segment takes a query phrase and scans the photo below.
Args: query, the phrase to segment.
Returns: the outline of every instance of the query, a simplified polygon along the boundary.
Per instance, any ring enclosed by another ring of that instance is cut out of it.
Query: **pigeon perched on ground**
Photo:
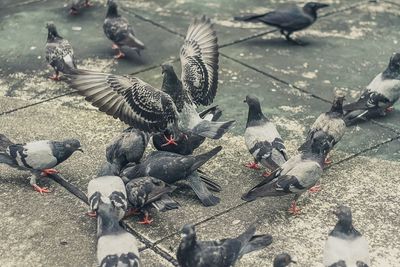
[[[283,253],[279,254],[274,258],[273,267],[284,267],[288,266],[292,263],[296,263],[296,261],[293,261],[291,257],[288,253]]]
[[[139,56],[140,54],[140,50],[146,49],[144,43],[138,39],[135,35],[133,27],[129,23],[129,21],[118,13],[118,7],[114,0],[108,0],[108,10],[104,21],[103,28],[105,34],[113,43],[112,48],[118,50],[118,55],[115,56],[116,59],[122,58],[126,55],[121,51],[121,47],[127,47],[136,51]]]
[[[144,224],[148,224],[152,222],[149,216],[147,208],[151,206],[155,207],[159,211],[163,212],[165,211],[179,208],[180,205],[169,196],[168,194],[172,192],[176,189],[176,186],[171,186],[167,184],[161,180],[150,176],[136,178],[132,180],[126,184],[126,189],[128,197],[129,203],[134,210],[139,211],[143,211],[145,215],[143,221],[138,223]]]
[[[0,134],[0,163],[3,163],[15,168],[31,171],[32,175],[30,178],[30,183],[36,191],[40,192],[41,194],[51,192],[46,188],[42,188],[37,185],[36,180],[42,176],[46,176],[50,174],[59,173],[55,170],[53,168],[67,159],[76,151],[80,151],[83,152],[79,141],[75,139],[68,139],[64,141],[53,141],[49,140],[35,141],[23,144],[15,144],[2,134]]]
[[[347,267],[366,266],[370,265],[369,253],[367,240],[361,235],[361,233],[354,228],[352,222],[352,217],[351,208],[341,205],[333,213],[338,217],[338,221],[334,228],[330,233],[324,249],[324,258],[323,262],[324,266],[329,266],[340,261],[344,261]]]
[[[270,12],[262,14],[253,14],[237,17],[235,17],[235,20],[249,22],[260,22],[280,29],[280,33],[285,36],[286,40],[300,44],[289,36],[294,32],[302,30],[308,27],[314,23],[317,19],[317,11],[322,8],[330,6],[326,4],[314,2],[308,2],[301,8],[297,6],[289,6],[291,7],[280,8]]]
[[[138,243],[135,237],[122,228],[119,223],[119,212],[114,206],[100,202],[98,210],[98,222],[97,259],[100,267],[118,266],[131,267],[141,267],[140,255],[138,249]]]
[[[89,210],[88,215],[92,217],[97,216],[97,211],[101,202],[107,204],[111,204],[118,212],[118,216],[121,220],[124,217],[127,210],[127,196],[124,182],[120,177],[116,176],[102,176],[91,180],[88,185],[88,190],[87,194],[89,202]]]
[[[72,69],[76,69],[76,64],[74,59],[74,55],[72,47],[69,42],[58,34],[56,27],[53,23],[49,22],[46,26],[48,30],[48,35],[46,44],[45,49],[46,59],[48,63],[52,66],[55,72],[55,74],[50,78],[54,80],[59,80],[59,72],[66,72]]]
[[[185,225],[182,230],[182,239],[177,252],[177,259],[181,267],[207,267],[211,266],[226,267],[234,266],[235,262],[245,254],[265,248],[272,243],[272,235],[254,235],[257,229],[253,226],[250,226],[245,232],[236,238],[229,238],[216,241],[201,241],[197,240],[195,229],[193,225]]]
[[[212,181],[205,179],[197,174],[197,169],[218,153],[223,148],[219,146],[210,151],[196,156],[190,155],[186,156],[164,151],[156,151],[151,154],[139,164],[126,168],[122,173],[122,178],[126,181],[145,176],[151,176],[160,179],[166,183],[171,184],[180,180],[186,180],[199,198],[204,206],[212,206],[218,204],[220,200],[219,198],[214,196],[208,191],[207,186],[212,186]]]
[[[301,210],[296,206],[296,202],[302,193],[313,187],[319,180],[322,174],[326,147],[324,141],[325,140],[313,139],[307,148],[302,151],[302,153],[292,157],[279,168],[273,172],[270,176],[265,178],[264,181],[257,185],[241,197],[246,201],[252,201],[260,197],[282,196],[289,194],[295,194],[295,197],[288,211],[293,214],[298,214]]]
[[[246,167],[257,169],[259,168],[258,163],[259,162],[265,167],[272,171],[280,167],[288,159],[285,146],[283,141],[275,126],[262,112],[259,100],[256,96],[248,95],[245,101],[249,107],[248,117],[244,137],[247,148],[254,158],[256,162],[247,164]],[[266,172],[266,176],[270,175],[270,173]]]
[[[343,107],[345,114],[344,118],[347,125],[350,125],[360,121],[364,121],[376,117],[384,116],[393,110],[393,104],[400,98],[400,53],[396,53],[391,58],[388,67],[381,73],[377,75],[367,87],[367,88],[356,102],[345,105]]]
[[[89,8],[87,7],[91,7],[94,5],[88,0],[71,0],[70,3],[70,8],[69,13],[72,15],[77,15],[80,9],[84,7]]]
[[[172,133],[167,129],[164,133],[158,134],[153,135],[152,138],[154,147],[158,150],[171,152],[183,155],[189,155],[205,141],[205,137],[194,134],[188,133],[181,133],[176,137],[171,137]],[[216,105],[199,113],[200,118],[211,121],[217,121],[220,117],[222,115],[222,111]]]
[[[325,163],[328,164],[332,163],[328,158],[328,154],[336,144],[340,141],[344,134],[346,129],[345,123],[343,119],[343,104],[344,96],[337,95],[334,100],[330,111],[321,114],[316,120],[311,127],[309,131],[305,143],[297,150],[301,151],[308,148],[311,141],[312,143],[312,139],[318,138],[324,141],[329,148],[326,152],[326,158]]]

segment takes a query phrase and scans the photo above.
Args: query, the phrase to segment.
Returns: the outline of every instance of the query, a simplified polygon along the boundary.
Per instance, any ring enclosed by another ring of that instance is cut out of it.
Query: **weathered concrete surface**
[[[375,123],[368,122],[349,128],[345,136],[332,153],[335,165],[326,172],[322,179],[323,192],[310,196],[305,194],[300,203],[304,213],[293,218],[286,211],[291,197],[263,199],[248,204],[240,200],[240,195],[260,181],[262,172],[245,169],[242,165],[252,159],[245,147],[242,135],[247,114],[247,107],[243,100],[248,93],[261,97],[263,110],[277,125],[286,142],[289,154],[293,155],[305,136],[308,127],[320,113],[328,110],[333,92],[339,89],[347,92],[349,101],[380,71],[386,66],[389,56],[397,49],[399,36],[396,26],[400,17],[400,7],[396,4],[337,0],[327,1],[334,6],[322,12],[326,15],[308,30],[296,36],[309,43],[302,47],[289,45],[274,33],[242,42],[235,41],[273,29],[262,25],[232,22],[233,15],[251,12],[267,11],[286,1],[191,1],[120,1],[122,10],[134,24],[137,34],[148,46],[140,58],[134,55],[127,60],[117,61],[112,59],[113,53],[101,27],[105,12],[104,1],[96,1],[96,6],[73,18],[68,16],[62,1],[23,1],[1,2],[0,19],[0,31],[4,37],[0,42],[0,57],[2,61],[0,83],[0,121],[1,131],[17,142],[39,139],[60,139],[75,137],[81,140],[85,150],[84,154],[77,153],[59,167],[64,177],[84,190],[104,156],[105,147],[109,140],[127,126],[96,111],[63,83],[47,80],[51,70],[45,65],[43,47],[46,38],[45,21],[54,20],[59,26],[60,32],[72,42],[81,68],[123,74],[138,72],[137,76],[155,86],[160,86],[162,78],[159,64],[168,60],[176,60],[188,24],[194,15],[206,13],[215,21],[220,44],[228,44],[221,51],[219,88],[215,101],[224,111],[223,119],[237,119],[236,127],[219,141],[207,141],[196,153],[204,152],[220,144],[225,148],[203,168],[225,189],[216,195],[221,198],[221,203],[215,207],[205,209],[188,187],[179,188],[172,196],[183,205],[181,209],[165,213],[152,213],[154,224],[150,226],[138,225],[136,216],[125,221],[130,227],[150,248],[141,243],[144,266],[174,266],[167,260],[174,256],[180,228],[186,223],[196,223],[201,239],[212,239],[238,235],[252,222],[256,222],[259,233],[271,233],[274,237],[274,244],[267,249],[244,257],[238,266],[269,266],[275,254],[287,250],[299,261],[298,266],[321,266],[323,245],[329,231],[336,222],[330,208],[339,203],[347,203],[354,211],[355,226],[369,239],[373,266],[395,266],[400,256],[398,230],[399,153],[400,113],[396,111]],[[42,197],[32,190],[27,179],[29,175],[0,165],[1,225],[0,266],[95,266],[95,222],[85,216],[86,207],[48,179],[40,180],[43,185],[49,184],[54,193]],[[180,73],[180,65],[175,61],[175,70]],[[71,27],[82,27],[81,31],[74,31]],[[359,7],[347,8],[359,3]],[[15,35],[15,28],[21,34]]]

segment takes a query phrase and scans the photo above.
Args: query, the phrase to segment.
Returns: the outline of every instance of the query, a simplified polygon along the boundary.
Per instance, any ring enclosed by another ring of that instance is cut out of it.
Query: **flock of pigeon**
[[[98,229],[97,258],[100,266],[140,266],[141,262],[135,238],[119,224],[122,219],[135,214],[143,214],[143,219],[138,223],[147,224],[153,223],[148,211],[152,208],[162,212],[180,208],[180,204],[169,195],[178,187],[173,183],[185,180],[205,207],[219,204],[220,199],[212,193],[223,189],[199,168],[222,150],[221,145],[200,155],[191,155],[207,138],[219,139],[234,125],[234,121],[219,121],[222,113],[218,106],[212,106],[199,113],[196,107],[210,105],[217,93],[218,81],[218,49],[217,36],[210,19],[204,16],[195,19],[189,26],[186,37],[180,50],[181,74],[180,79],[170,64],[162,64],[163,81],[161,90],[135,77],[77,69],[71,44],[59,35],[53,23],[47,23],[48,37],[46,47],[46,59],[55,71],[53,79],[60,80],[60,72],[64,74],[67,83],[102,112],[119,119],[130,126],[111,141],[106,150],[106,159],[97,173],[97,177],[89,182],[86,194],[59,176],[54,167],[66,160],[76,151],[82,151],[80,141],[73,139],[62,141],[36,141],[17,145],[0,133],[0,163],[32,172],[30,182],[34,189],[42,194],[50,191],[37,185],[36,180],[44,175],[50,177],[90,206],[88,215],[97,217]],[[311,127],[304,143],[299,147],[297,155],[291,156],[286,152],[284,141],[273,123],[263,114],[258,97],[249,94],[244,101],[248,104],[248,117],[244,137],[246,145],[255,162],[245,165],[254,169],[265,168],[264,180],[241,197],[246,201],[253,201],[258,198],[295,194],[288,212],[294,214],[301,213],[295,202],[307,190],[314,192],[320,191],[318,183],[325,165],[330,163],[328,154],[344,135],[347,125],[384,115],[391,110],[400,95],[400,54],[395,54],[384,71],[376,76],[356,102],[344,105],[344,96],[337,93],[330,110],[320,115]],[[193,224],[182,227],[182,240],[177,251],[178,263],[184,267],[213,266],[233,266],[244,254],[264,248],[272,243],[271,235],[255,235],[256,228],[252,225],[242,234],[237,237],[214,241],[198,241]],[[370,266],[367,240],[353,227],[350,207],[340,205],[334,212],[339,220],[329,235],[324,252],[324,266]],[[261,22],[279,28],[288,41],[298,43],[290,37],[292,33],[310,26],[317,18],[317,10],[329,5],[311,2],[301,8],[296,6],[280,9],[264,14],[253,14],[235,18],[242,21]],[[146,47],[135,35],[127,19],[119,15],[116,2],[109,0],[104,27],[105,34],[113,43],[113,48],[118,50],[117,58],[123,58],[122,48],[133,49],[138,52]],[[295,263],[286,252],[275,257],[273,266],[278,267]],[[82,6],[91,6],[88,1],[75,0],[69,13],[76,14]],[[145,157],[144,152],[151,138],[156,150]]]

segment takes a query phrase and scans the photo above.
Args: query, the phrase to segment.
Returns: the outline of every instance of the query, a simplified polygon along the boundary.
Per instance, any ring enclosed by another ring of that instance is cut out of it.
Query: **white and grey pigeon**
[[[383,72],[378,74],[370,83],[357,101],[343,106],[345,113],[344,119],[345,119],[347,125],[349,125],[372,118],[383,116],[392,111],[394,103],[399,99],[400,95],[400,53],[395,53],[390,59],[389,65]]]
[[[267,234],[263,235],[255,235],[256,229],[254,226],[250,226],[247,230],[236,238],[228,238],[220,240],[204,241],[197,240],[197,236],[193,225],[185,225],[182,229],[182,239],[177,251],[177,259],[180,267],[209,267],[213,266],[217,267],[227,267],[234,266],[237,260],[241,258],[245,254],[262,249],[268,246],[272,243],[272,236]]]
[[[284,267],[288,266],[292,263],[296,263],[296,261],[294,261],[288,253],[282,253],[277,255],[276,255],[273,262],[273,267]]]
[[[363,237],[359,231],[355,229],[352,223],[352,216],[351,209],[346,206],[340,205],[334,212],[338,219],[338,221],[333,230],[331,231],[325,244],[323,262],[324,266],[344,266],[342,265],[337,265],[341,262],[344,262],[346,267],[366,267],[370,265],[369,249],[367,240]]]
[[[119,212],[114,206],[100,202],[98,210],[98,227],[97,234],[98,238],[97,243],[97,260],[100,267],[140,267],[141,265],[140,255],[138,249],[138,242],[135,237],[120,226],[119,221],[120,221]]]
[[[318,117],[309,130],[307,136],[305,143],[300,146],[298,150],[301,151],[309,146],[309,144],[313,139],[317,138],[320,140],[324,141],[329,148],[326,152],[326,157],[325,164],[329,164],[333,162],[328,158],[328,154],[333,148],[341,139],[345,133],[346,127],[345,122],[343,118],[343,107],[344,95],[337,95],[334,100],[331,109],[327,112],[323,113]]]
[[[259,168],[258,163],[260,163],[265,167],[272,171],[276,170],[286,162],[288,158],[286,153],[286,149],[283,141],[273,122],[270,121],[262,112],[259,100],[256,96],[248,95],[245,100],[249,107],[248,115],[244,137],[246,145],[250,153],[254,158],[255,162],[246,164],[246,167],[257,169]],[[263,174],[269,176],[269,171]]]
[[[208,55],[208,51],[214,51],[217,47],[215,34],[208,19],[204,18],[194,21],[189,27],[188,36],[182,49],[185,53],[180,57],[185,70],[182,77],[185,90],[174,89],[182,96],[177,98],[152,86],[137,78],[128,75],[124,76],[103,73],[83,70],[76,70],[67,76],[70,78],[67,82],[90,102],[101,111],[122,121],[131,126],[148,133],[162,133],[168,128],[172,133],[176,132],[193,133],[207,138],[218,139],[233,126],[234,121],[222,122],[211,122],[200,117],[195,108],[195,103],[210,104],[216,94],[217,79],[215,66],[211,64],[208,60],[218,55],[212,52]],[[215,41],[204,47],[203,45],[209,42],[206,36]]]
[[[112,48],[118,50],[118,54],[114,57],[118,59],[123,57],[126,55],[121,51],[121,47],[127,47],[136,51],[139,56],[141,50],[145,49],[144,43],[138,39],[135,35],[133,27],[129,23],[129,21],[118,13],[118,6],[114,0],[108,0],[107,2],[108,8],[105,20],[104,19],[103,28],[104,32],[108,39],[110,39],[113,43]]]
[[[316,185],[322,175],[323,169],[325,150],[327,149],[324,144],[324,140],[313,139],[309,146],[296,156],[292,157],[279,168],[273,172],[270,176],[265,178],[262,182],[254,187],[248,192],[242,196],[242,199],[246,201],[252,201],[260,197],[264,197],[281,196],[291,194],[295,194],[295,197],[288,211],[293,214],[298,214],[300,211],[296,204],[297,199],[299,198],[301,194]]]
[[[132,180],[126,184],[126,189],[130,206],[132,208],[137,212],[144,212],[144,219],[138,223],[142,224],[150,224],[153,220],[149,217],[149,213],[148,209],[152,207],[156,208],[159,211],[164,212],[170,210],[179,208],[180,204],[173,200],[168,194],[173,192],[177,187],[175,186],[169,185],[161,180],[150,176],[136,178]]]
[[[123,181],[120,177],[116,176],[104,176],[100,177],[97,177],[91,180],[88,185],[87,191],[87,195],[89,202],[89,210],[88,215],[92,217],[97,216],[97,213],[100,203],[110,204],[118,211],[118,215],[119,219],[123,218],[128,208],[126,190],[125,185]]]
[[[94,5],[88,0],[71,0],[70,3],[70,8],[69,13],[72,15],[77,15],[82,8],[84,7],[89,8],[87,7],[91,7]]]
[[[76,64],[75,62],[73,49],[68,40],[65,39],[58,34],[55,24],[51,22],[46,25],[48,30],[48,34],[47,41],[45,47],[45,56],[47,61],[51,66],[54,70],[55,74],[50,78],[54,80],[59,80],[59,72],[66,72],[72,69],[76,69]]]
[[[43,188],[37,185],[36,180],[42,176],[58,173],[54,168],[59,164],[68,159],[75,151],[82,151],[80,142],[75,139],[69,139],[62,141],[43,140],[30,142],[22,144],[15,144],[8,139],[5,135],[0,134],[0,163],[3,163],[15,168],[30,171],[32,174],[30,178],[30,183],[37,192],[46,193],[50,192],[47,188]]]

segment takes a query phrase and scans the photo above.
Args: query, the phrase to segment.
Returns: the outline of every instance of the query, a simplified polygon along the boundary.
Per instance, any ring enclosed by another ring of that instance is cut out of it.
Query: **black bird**
[[[150,176],[136,178],[132,180],[126,184],[126,189],[130,206],[137,212],[140,211],[144,212],[144,217],[143,221],[138,222],[144,224],[150,224],[152,221],[149,216],[147,209],[152,206],[156,208],[157,210],[162,212],[170,210],[179,208],[180,205],[169,196],[168,194],[173,192],[176,188],[176,186],[172,186],[167,184],[161,180]]]
[[[388,67],[383,72],[378,74],[370,83],[360,97],[356,102],[344,105],[345,116],[344,117],[347,125],[350,125],[360,121],[364,121],[373,118],[383,116],[392,111],[394,103],[400,98],[400,53],[395,53],[391,58]]]
[[[273,267],[284,267],[288,266],[292,263],[296,263],[296,261],[293,261],[291,257],[288,253],[282,253],[275,256],[273,264]]]
[[[245,254],[265,248],[272,243],[272,235],[255,235],[256,228],[254,226],[250,226],[245,232],[236,238],[229,238],[216,241],[201,241],[197,240],[195,229],[193,225],[185,225],[182,230],[182,239],[177,252],[177,259],[181,267],[207,267],[212,266],[225,267],[234,266],[237,260],[241,258]]]
[[[256,96],[248,95],[245,100],[249,107],[248,116],[244,137],[247,148],[254,158],[256,162],[245,165],[250,168],[258,169],[258,164],[259,162],[265,167],[272,171],[276,170],[286,162],[288,158],[286,153],[286,149],[283,141],[273,122],[270,121],[262,112],[259,100]],[[264,175],[269,176],[270,172],[265,172]]]
[[[203,165],[220,151],[223,147],[219,146],[210,151],[196,156],[188,155],[181,155],[169,152],[161,151],[156,151],[147,156],[142,162],[131,167],[127,167],[122,173],[122,178],[126,181],[145,176],[151,176],[159,179],[169,184],[172,184],[180,180],[186,180],[204,205],[207,206],[212,206],[218,204],[220,200],[219,198],[214,196],[208,191],[207,186],[212,186],[212,182],[197,174],[197,169]]]
[[[353,267],[368,266],[370,263],[368,244],[367,240],[363,237],[359,231],[355,229],[352,223],[352,217],[351,208],[341,205],[333,213],[338,217],[338,221],[334,228],[330,233],[325,245],[324,252],[324,258],[323,260],[324,266],[330,266],[340,261],[344,261],[346,265],[344,266]],[[341,264],[336,266],[342,266]]]
[[[129,21],[118,13],[118,7],[114,0],[107,0],[108,8],[106,16],[104,21],[103,28],[105,34],[113,43],[112,48],[118,50],[118,55],[115,56],[115,58],[122,58],[126,55],[120,50],[122,46],[128,47],[136,51],[140,56],[140,50],[146,49],[144,43],[138,39],[135,35],[133,27],[129,23]]]
[[[70,3],[70,8],[69,13],[72,15],[77,15],[80,9],[84,7],[88,8],[93,6],[93,4],[88,0],[71,0]]]
[[[308,2],[301,8],[297,6],[293,6],[282,8],[277,9],[273,11],[263,14],[252,14],[239,17],[235,17],[235,20],[249,22],[261,22],[271,26],[276,27],[280,29],[280,33],[285,36],[286,40],[297,43],[299,43],[289,36],[294,32],[302,30],[308,27],[314,23],[317,19],[317,11],[322,8],[330,6],[326,4],[314,2]]]
[[[8,139],[5,135],[0,134],[0,163],[3,163],[15,168],[31,171],[32,175],[30,178],[30,183],[36,191],[42,194],[50,192],[47,188],[40,187],[36,184],[36,180],[42,176],[59,173],[53,168],[69,158],[75,151],[82,151],[80,142],[75,139],[69,139],[62,141],[57,141],[45,140],[29,142],[24,144],[15,144]]]
[[[65,39],[59,35],[55,25],[50,22],[46,26],[48,30],[48,34],[47,41],[45,47],[46,61],[54,68],[55,74],[50,78],[54,80],[59,80],[59,72],[67,72],[71,69],[76,69],[76,65],[74,57],[73,49],[68,40]]]
[[[171,137],[172,133],[167,129],[164,133],[158,134],[153,135],[152,138],[154,147],[158,150],[171,152],[183,155],[189,155],[205,141],[205,137],[198,135],[190,133],[181,133],[176,137]],[[199,113],[200,118],[211,121],[217,121],[220,117],[222,115],[222,111],[216,105]]]
[[[327,112],[321,114],[316,120],[311,127],[308,133],[306,140],[304,144],[300,146],[298,150],[301,151],[308,148],[313,139],[317,138],[323,141],[328,148],[326,151],[326,157],[325,164],[333,163],[328,159],[328,154],[333,148],[341,139],[345,133],[346,127],[345,122],[343,118],[343,106],[344,96],[340,95],[337,95],[334,100],[331,109]]]

